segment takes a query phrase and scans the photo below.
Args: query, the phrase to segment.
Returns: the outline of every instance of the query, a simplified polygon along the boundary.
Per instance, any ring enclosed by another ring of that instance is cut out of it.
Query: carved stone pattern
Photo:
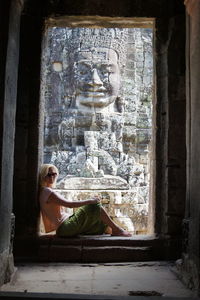
[[[107,193],[110,211],[116,212],[112,217],[130,219],[132,223],[128,229],[136,232],[145,232],[146,221],[148,213],[149,181],[150,155],[151,151],[152,101],[152,78],[153,74],[152,43],[152,31],[148,29],[131,28],[127,29],[107,28],[98,29],[84,28],[60,28],[52,27],[46,33],[46,40],[44,41],[41,95],[45,105],[44,150],[44,162],[50,162],[56,165],[61,173],[59,187],[65,190],[70,189],[71,197],[77,197],[72,191],[73,185],[80,190],[101,190],[101,195]],[[124,202],[129,203],[129,209],[120,208],[118,204]],[[122,196],[122,190],[127,189],[126,196]],[[105,192],[108,190],[113,190],[112,194]],[[83,192],[80,197],[85,198]]]

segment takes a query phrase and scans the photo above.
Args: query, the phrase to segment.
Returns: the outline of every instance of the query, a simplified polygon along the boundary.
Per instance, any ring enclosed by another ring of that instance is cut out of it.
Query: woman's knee
[[[90,204],[86,205],[89,209],[94,210],[98,208],[98,210],[101,206],[101,204],[99,203],[92,203],[94,204]]]

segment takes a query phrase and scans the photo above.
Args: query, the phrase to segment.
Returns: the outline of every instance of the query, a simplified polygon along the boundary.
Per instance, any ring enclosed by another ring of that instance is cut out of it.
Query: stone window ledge
[[[156,237],[153,235],[136,235],[132,237],[116,237],[107,235],[95,236],[80,236],[73,238],[59,238],[54,234],[50,234],[34,237],[15,238],[14,247],[14,257],[16,262],[81,262],[85,263],[114,262],[124,262],[166,260],[174,260],[180,257],[180,239],[178,238],[165,239]]]

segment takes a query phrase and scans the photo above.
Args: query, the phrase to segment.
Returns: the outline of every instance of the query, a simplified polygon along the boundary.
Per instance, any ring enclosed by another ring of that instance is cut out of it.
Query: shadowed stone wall
[[[45,103],[44,150],[44,163],[54,163],[60,171],[60,181],[57,185],[69,199],[85,199],[95,193],[101,195],[109,213],[113,218],[127,229],[135,233],[145,233],[147,229],[147,223],[149,196],[149,170],[150,166],[152,113],[153,60],[152,45],[152,29],[148,28],[67,28],[51,27],[46,30],[43,53],[42,99]]]
[[[185,73],[185,56],[184,52],[185,38],[184,22],[185,18],[185,9],[181,0],[123,0],[94,0],[67,0],[39,1],[27,0],[22,14],[20,44],[20,58],[18,84],[17,115],[16,122],[15,149],[14,204],[14,211],[17,218],[16,229],[18,237],[29,236],[33,238],[37,236],[39,210],[37,198],[38,168],[42,162],[43,150],[43,122],[41,114],[44,110],[39,96],[40,88],[40,81],[41,43],[45,25],[45,20],[56,17],[77,16],[92,16],[96,19],[96,15],[103,17],[108,16],[112,18],[118,17],[123,18],[127,21],[131,18],[141,17],[145,18],[155,18],[155,34],[154,39],[156,80],[155,85],[154,133],[155,139],[154,143],[155,147],[153,158],[153,169],[154,185],[151,189],[153,197],[152,205],[150,210],[151,218],[151,231],[167,239],[173,237],[176,243],[175,248],[180,250],[179,243],[182,229],[181,224],[184,215],[185,195],[185,101],[184,91],[185,83],[184,77]],[[59,70],[60,64],[54,64],[55,70]],[[37,251],[32,245],[31,251]],[[61,72],[54,71],[57,75]]]
[[[14,159],[14,146],[15,124],[16,105],[18,69],[19,41],[20,27],[20,20],[23,1],[16,1],[1,1],[0,6],[0,38],[1,42],[0,59],[0,134],[0,163],[1,169],[0,176],[1,180],[0,189],[0,227],[1,231],[0,236],[0,285],[5,282],[9,281],[14,270],[13,255],[13,245],[15,222],[14,214],[12,214],[13,202],[13,181]]]
[[[32,240],[37,234],[37,228],[39,208],[37,204],[37,191],[38,167],[42,161],[43,149],[42,143],[43,123],[40,112],[44,111],[39,98],[40,78],[41,42],[44,20],[52,16],[80,15],[84,16],[93,15],[128,18],[136,17],[155,18],[155,57],[156,79],[155,93],[156,97],[154,122],[155,140],[154,170],[153,175],[155,184],[152,188],[152,193],[156,200],[152,201],[151,214],[153,216],[151,224],[152,230],[160,236],[180,241],[181,235],[181,222],[184,216],[185,202],[185,94],[185,63],[184,43],[185,35],[183,1],[177,0],[86,0],[56,0],[48,1],[26,0],[21,20],[19,79],[17,83],[19,17],[22,1],[12,1],[14,8],[14,14],[10,16],[9,9],[10,1],[1,1],[0,8],[0,36],[1,42],[0,55],[0,102],[1,108],[0,112],[1,186],[0,213],[1,232],[0,237],[0,255],[1,261],[0,284],[9,278],[13,267],[12,259],[11,228],[11,213],[13,204],[16,217],[17,236],[29,236]],[[199,292],[199,158],[199,65],[199,1],[191,0],[186,0],[190,15],[187,26],[188,45],[187,52],[188,61],[187,68],[188,79],[187,106],[187,197],[183,241],[183,266],[187,282]],[[12,188],[13,174],[13,157],[14,131],[15,135],[14,184],[14,191]],[[58,76],[61,66],[60,61],[55,61],[54,70]],[[17,100],[17,117],[15,121],[15,100],[16,90],[18,91]],[[31,251],[36,253],[37,250],[31,242]],[[179,245],[174,249],[180,251]],[[9,19],[11,26],[9,35]],[[11,202],[13,193],[14,203]]]
[[[200,200],[199,202],[200,194],[199,183],[200,163],[199,159],[200,145],[199,137],[200,129],[200,104],[199,97],[200,87],[199,85],[200,69],[200,1],[187,0],[185,1],[187,12],[187,21],[186,25],[187,30],[186,57],[187,65],[186,63],[187,85],[187,145],[187,184],[186,203],[185,218],[183,222],[183,243],[182,260],[178,261],[178,266],[180,269],[182,278],[189,288],[194,289],[198,297],[200,293],[200,211]]]

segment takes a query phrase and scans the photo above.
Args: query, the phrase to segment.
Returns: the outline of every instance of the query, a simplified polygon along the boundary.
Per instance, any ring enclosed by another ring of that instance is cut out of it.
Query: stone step
[[[48,261],[54,261],[61,262],[59,261],[70,262],[76,262],[74,261],[81,262],[93,263],[106,262],[119,262],[124,261],[122,262],[133,261],[148,261],[151,256],[152,258],[151,247],[132,247],[114,246],[92,247],[82,246],[84,247],[76,246],[54,245],[50,247]],[[47,258],[43,251],[43,253],[40,253],[40,257],[43,261]]]
[[[154,236],[148,235],[136,235],[131,237],[127,237],[104,235],[82,235],[75,238],[60,238],[55,235],[50,236],[46,235],[44,235],[39,237],[40,241],[46,243],[45,241],[48,240],[51,244],[66,245],[80,245],[80,244],[84,246],[126,246],[131,247],[136,246],[140,246],[140,247],[158,244],[160,243],[159,239]]]
[[[170,241],[157,238],[154,236],[135,236],[126,238],[124,237],[98,236],[81,236],[74,238],[59,238],[54,235],[44,235],[33,239],[27,237],[15,239],[14,248],[14,253],[15,261],[21,262],[26,261],[55,262],[116,262],[164,260],[175,259],[179,258],[179,250],[178,240]]]
[[[87,299],[96,300],[94,299],[103,300],[131,300],[129,299],[136,300],[148,300],[150,296],[121,296],[101,295],[77,294],[68,294],[46,293],[34,293],[14,292],[0,292],[0,299],[3,300],[7,300],[30,299],[46,300],[55,299],[61,299],[72,300],[76,299],[89,300]],[[161,300],[164,298],[161,296],[151,296],[151,300]],[[178,300],[181,298],[179,297],[165,297],[164,296],[165,300]],[[184,297],[184,300],[199,300],[200,298],[196,298]]]

